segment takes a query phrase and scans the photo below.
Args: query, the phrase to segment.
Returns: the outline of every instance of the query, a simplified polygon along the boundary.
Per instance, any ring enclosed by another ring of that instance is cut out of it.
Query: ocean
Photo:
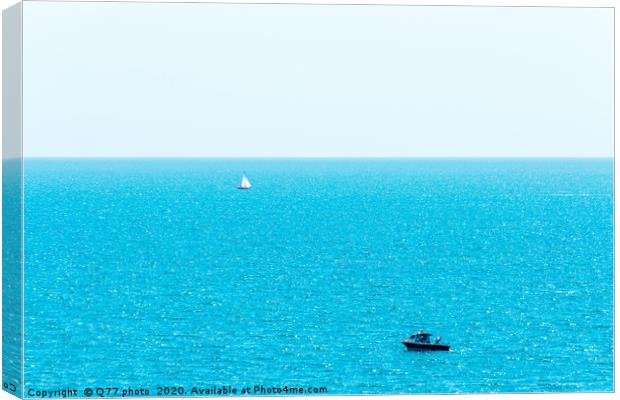
[[[25,385],[27,390],[68,387],[135,388],[181,387],[186,395],[195,387],[209,388],[213,385],[324,388],[331,394],[455,393],[613,391],[613,159],[156,159],[25,159],[25,204]],[[452,346],[449,352],[407,352],[400,341],[421,328],[431,332]],[[244,170],[254,186],[249,190],[236,189]]]

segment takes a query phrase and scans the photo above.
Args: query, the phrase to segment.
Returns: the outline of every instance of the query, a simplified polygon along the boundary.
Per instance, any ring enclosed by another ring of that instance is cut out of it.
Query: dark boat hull
[[[402,343],[405,345],[408,351],[449,351],[450,347],[449,345],[445,344],[421,343],[415,343],[404,341]]]

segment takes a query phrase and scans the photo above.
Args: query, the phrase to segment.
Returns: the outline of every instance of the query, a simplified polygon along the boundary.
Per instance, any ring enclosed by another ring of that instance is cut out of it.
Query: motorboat
[[[424,331],[420,330],[412,335],[407,339],[402,341],[408,351],[449,351],[450,347],[448,344],[440,343],[441,337],[432,338],[432,334]]]

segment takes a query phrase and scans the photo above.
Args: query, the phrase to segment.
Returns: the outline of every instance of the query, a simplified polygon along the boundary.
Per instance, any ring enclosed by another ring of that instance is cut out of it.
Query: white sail
[[[248,189],[252,187],[252,186],[249,180],[245,174],[243,174],[241,182],[239,188],[246,189]]]

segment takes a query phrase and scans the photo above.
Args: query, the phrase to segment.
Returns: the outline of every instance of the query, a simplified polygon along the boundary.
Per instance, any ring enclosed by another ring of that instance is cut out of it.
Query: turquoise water
[[[370,160],[151,159],[37,160],[25,160],[25,389],[63,387],[137,387],[213,385],[315,386],[328,388],[328,394],[591,391],[613,391],[613,160],[480,159]],[[434,333],[453,346],[448,353],[408,353],[399,341],[421,327]],[[235,190],[244,169],[255,187],[248,191]]]

